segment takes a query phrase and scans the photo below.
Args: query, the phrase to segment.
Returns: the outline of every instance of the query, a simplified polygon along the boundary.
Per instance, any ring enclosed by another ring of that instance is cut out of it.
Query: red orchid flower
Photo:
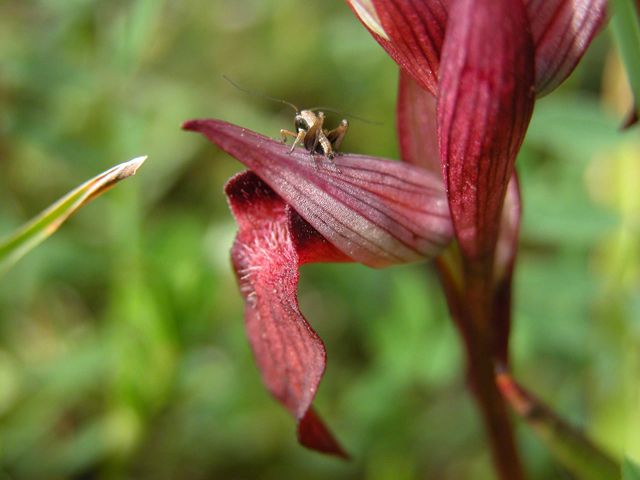
[[[458,240],[464,252],[472,257],[486,255],[495,243],[500,210],[517,152],[524,136],[532,110],[534,97],[547,94],[567,78],[604,22],[605,0],[346,0],[349,5],[373,36],[414,82],[437,98],[439,114],[438,123],[439,152]]]
[[[514,267],[520,211],[520,198],[513,166],[531,116],[535,97],[549,92],[569,75],[602,22],[605,0],[346,0],[371,33],[401,67],[397,127],[403,163],[352,155],[337,156],[338,171],[325,158],[295,151],[290,156],[285,145],[253,132],[214,119],[185,122],[184,129],[200,132],[251,169],[229,180],[225,190],[240,230],[231,253],[246,306],[245,321],[256,360],[268,389],[298,419],[298,436],[303,446],[342,456],[346,455],[311,407],[325,367],[325,347],[299,311],[296,296],[299,265],[312,262],[360,262],[374,268],[434,257],[456,237],[462,256],[447,255],[438,264],[449,305],[466,342],[475,388],[493,439],[506,435],[507,441],[495,441],[494,452],[502,478],[522,479],[508,419],[494,382],[493,357],[506,364],[510,315],[511,275]]]
[[[520,213],[520,197],[515,176],[515,160],[531,118],[535,97],[547,94],[567,78],[604,22],[606,0],[346,0],[373,37],[401,67],[397,126],[402,160],[432,169],[441,167],[459,251],[450,249],[437,262],[449,307],[465,341],[472,387],[485,418],[499,474],[504,480],[524,478],[517,454],[509,419],[495,384],[495,365],[507,365],[511,294],[511,279],[515,261]]]
[[[316,450],[343,456],[347,456],[311,407],[325,368],[326,358],[324,345],[299,310],[297,300],[298,267],[315,262],[358,262],[376,268],[434,257],[450,242],[453,232],[443,186],[439,175],[411,165],[382,159],[352,155],[341,155],[335,159],[339,172],[326,158],[297,150],[289,155],[289,146],[246,129],[217,120],[196,120],[184,123],[183,129],[199,132],[251,169],[230,179],[224,189],[240,230],[232,249],[232,258],[241,292],[245,299],[245,321],[249,339],[264,381],[269,390],[298,420],[298,438],[303,445]]]

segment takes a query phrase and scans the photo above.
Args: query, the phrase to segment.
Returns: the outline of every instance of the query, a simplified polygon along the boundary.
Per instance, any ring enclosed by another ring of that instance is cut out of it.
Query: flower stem
[[[465,343],[468,363],[469,384],[483,418],[489,439],[498,476],[502,480],[524,480],[525,476],[517,449],[513,429],[506,405],[495,383],[495,358],[492,318],[493,302],[492,285],[490,268],[486,269],[481,266],[472,269],[463,267],[455,249],[448,249],[436,262],[451,314]]]

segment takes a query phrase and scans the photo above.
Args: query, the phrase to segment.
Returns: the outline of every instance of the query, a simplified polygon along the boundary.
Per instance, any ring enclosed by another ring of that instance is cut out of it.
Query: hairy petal
[[[436,114],[436,98],[417,84],[404,70],[400,70],[397,105],[396,110],[396,128],[401,159],[405,162],[420,166],[441,176],[441,169],[438,151],[438,144]]]
[[[345,456],[344,452],[310,407],[316,393],[326,365],[326,353],[323,343],[299,311],[297,300],[298,269],[301,256],[318,261],[338,261],[345,256],[327,243],[309,226],[297,233],[295,225],[301,225],[301,218],[292,219],[292,211],[276,193],[249,170],[232,178],[225,187],[231,208],[239,226],[239,231],[231,253],[241,292],[245,300],[245,322],[248,336],[264,382],[269,390],[291,413],[298,421],[298,436],[302,445],[327,453]]]
[[[378,42],[393,59],[403,69],[423,88],[435,95],[437,86],[439,61],[447,20],[447,11],[450,0],[424,0],[420,1],[404,0],[347,0],[348,4]],[[370,22],[371,15],[362,14],[363,10],[368,12],[375,11],[377,22]],[[381,29],[385,35],[379,34]]]
[[[513,165],[531,117],[534,100],[534,67],[532,39],[524,6],[521,1],[505,0],[458,0],[453,3],[441,61],[441,77],[438,94],[438,125],[439,147],[444,179],[456,233],[461,249],[468,260],[492,257],[497,239],[501,211],[508,182],[513,172]]]
[[[438,254],[451,239],[453,232],[441,180],[436,175],[418,167],[383,159],[353,155],[341,155],[334,159],[340,171],[324,157],[297,150],[288,156],[289,147],[265,136],[219,120],[194,120],[184,124],[183,128],[199,132],[251,169],[320,234],[351,259],[372,267],[380,267],[432,257]]]
[[[605,21],[605,11],[607,0],[525,0],[530,21],[535,47],[536,77],[536,96],[542,96],[549,93],[563,82],[571,73],[595,36]]]

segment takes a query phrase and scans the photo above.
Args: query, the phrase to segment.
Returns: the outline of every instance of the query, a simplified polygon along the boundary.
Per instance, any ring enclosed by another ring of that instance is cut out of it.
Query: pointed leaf
[[[92,200],[109,189],[122,180],[135,174],[140,166],[144,163],[147,157],[143,156],[121,164],[114,167],[93,178],[66,195],[41,213],[20,229],[0,242],[0,276],[28,252],[55,232],[63,222]]]
[[[634,99],[634,111],[629,121],[631,125],[637,121],[637,113],[640,108],[640,2],[637,0],[615,0],[614,4],[616,8],[612,19],[614,36],[624,62],[631,89]]]
[[[517,153],[524,137],[531,116],[534,100],[533,44],[527,25],[528,21],[522,3],[510,0],[459,0],[453,4],[441,60],[441,76],[438,94],[438,119],[439,147],[445,183],[457,238],[463,252],[468,259],[491,256],[496,243],[502,205]]]
[[[340,171],[325,157],[297,150],[290,154],[287,145],[246,129],[218,120],[196,120],[184,123],[183,129],[199,132],[251,169],[325,238],[353,260],[374,267],[380,267],[432,257],[441,251],[452,237],[452,229],[441,181],[437,176],[418,167],[383,159],[353,155],[340,155],[334,159]]]

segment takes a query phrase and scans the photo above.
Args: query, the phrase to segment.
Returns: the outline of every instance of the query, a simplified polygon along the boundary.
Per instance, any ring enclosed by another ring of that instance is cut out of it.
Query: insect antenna
[[[316,111],[320,110],[325,111],[329,111],[335,113],[367,123],[380,126],[384,125],[383,123],[362,118],[354,115],[348,114],[342,111],[328,107],[314,107],[314,108],[307,109],[311,111]]]
[[[292,107],[298,114],[300,110],[293,104],[287,101],[271,97],[253,92],[245,89],[241,87],[235,83],[226,76],[222,74],[222,77],[234,86],[240,90],[246,93],[253,95],[270,100],[288,105]]]

